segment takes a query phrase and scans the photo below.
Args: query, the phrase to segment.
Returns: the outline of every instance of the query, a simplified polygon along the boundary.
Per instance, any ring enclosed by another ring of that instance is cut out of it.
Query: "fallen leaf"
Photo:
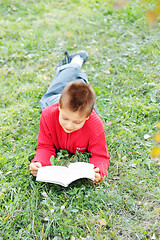
[[[8,221],[10,214],[8,214],[7,217],[4,218],[4,221]]]
[[[153,147],[153,149],[151,151],[151,157],[154,158],[159,157],[160,153],[160,148],[157,146]]]
[[[44,65],[42,64],[38,64],[39,69],[40,68],[44,68]]]
[[[107,223],[105,219],[103,218],[104,219],[100,219],[97,221],[101,226],[105,226]]]
[[[13,148],[13,152],[17,151],[16,150],[15,145]]]
[[[160,143],[160,132],[156,133],[154,136],[154,140],[158,143]]]
[[[147,19],[149,23],[149,24],[151,27],[155,27],[156,23],[157,15],[155,12],[156,11],[152,11],[150,10],[146,12]]]
[[[159,128],[160,130],[160,122],[157,123],[157,128]]]

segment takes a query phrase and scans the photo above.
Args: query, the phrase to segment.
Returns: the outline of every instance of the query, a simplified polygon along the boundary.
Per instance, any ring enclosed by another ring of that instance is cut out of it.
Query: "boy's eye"
[[[69,120],[67,118],[63,117],[64,120]]]
[[[80,122],[75,122],[76,124],[80,124]]]

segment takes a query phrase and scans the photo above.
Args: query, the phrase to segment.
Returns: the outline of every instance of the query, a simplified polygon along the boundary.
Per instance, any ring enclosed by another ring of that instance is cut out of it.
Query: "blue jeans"
[[[81,67],[77,64],[70,63],[61,66],[57,68],[56,72],[56,76],[53,79],[47,91],[42,97],[40,101],[40,105],[42,110],[48,106],[52,105],[59,102],[59,99],[62,91],[67,84],[73,81],[80,81],[85,83],[88,84],[88,79],[86,74],[82,72],[80,72]],[[94,107],[97,113],[98,113],[98,110],[96,104]]]

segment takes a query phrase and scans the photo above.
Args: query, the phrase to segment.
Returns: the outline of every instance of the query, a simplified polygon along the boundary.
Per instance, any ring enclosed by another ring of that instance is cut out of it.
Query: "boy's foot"
[[[84,64],[88,59],[88,53],[85,51],[83,50],[74,54],[69,55],[67,51],[65,53],[65,57],[64,57],[59,65],[60,66],[70,63],[74,57],[78,56],[82,59],[83,63]]]

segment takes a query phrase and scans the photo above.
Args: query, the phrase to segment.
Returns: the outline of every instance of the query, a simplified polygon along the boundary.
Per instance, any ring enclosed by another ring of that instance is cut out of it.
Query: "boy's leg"
[[[59,102],[59,100],[61,93],[64,88],[69,82],[76,81],[80,81],[84,82],[88,85],[88,79],[87,75],[83,72],[80,72],[81,66],[87,61],[88,57],[88,56],[87,52],[83,51],[70,55],[66,52],[65,55],[66,55],[62,60],[59,66],[56,71],[56,75],[52,81],[47,91],[43,96],[40,101],[40,105],[42,110],[46,107]],[[94,107],[94,108],[97,114],[98,114],[98,109],[96,105],[96,103]],[[80,57],[80,60],[76,58],[75,60],[76,55]]]
[[[46,107],[53,104],[58,103],[61,93],[64,88],[69,82],[76,81],[82,81],[86,83],[88,83],[88,79],[86,74],[81,72],[80,71],[81,67],[77,64],[71,63],[60,66],[60,67],[57,68],[56,75],[52,81],[47,91],[43,96],[40,101],[41,108],[42,110]]]

